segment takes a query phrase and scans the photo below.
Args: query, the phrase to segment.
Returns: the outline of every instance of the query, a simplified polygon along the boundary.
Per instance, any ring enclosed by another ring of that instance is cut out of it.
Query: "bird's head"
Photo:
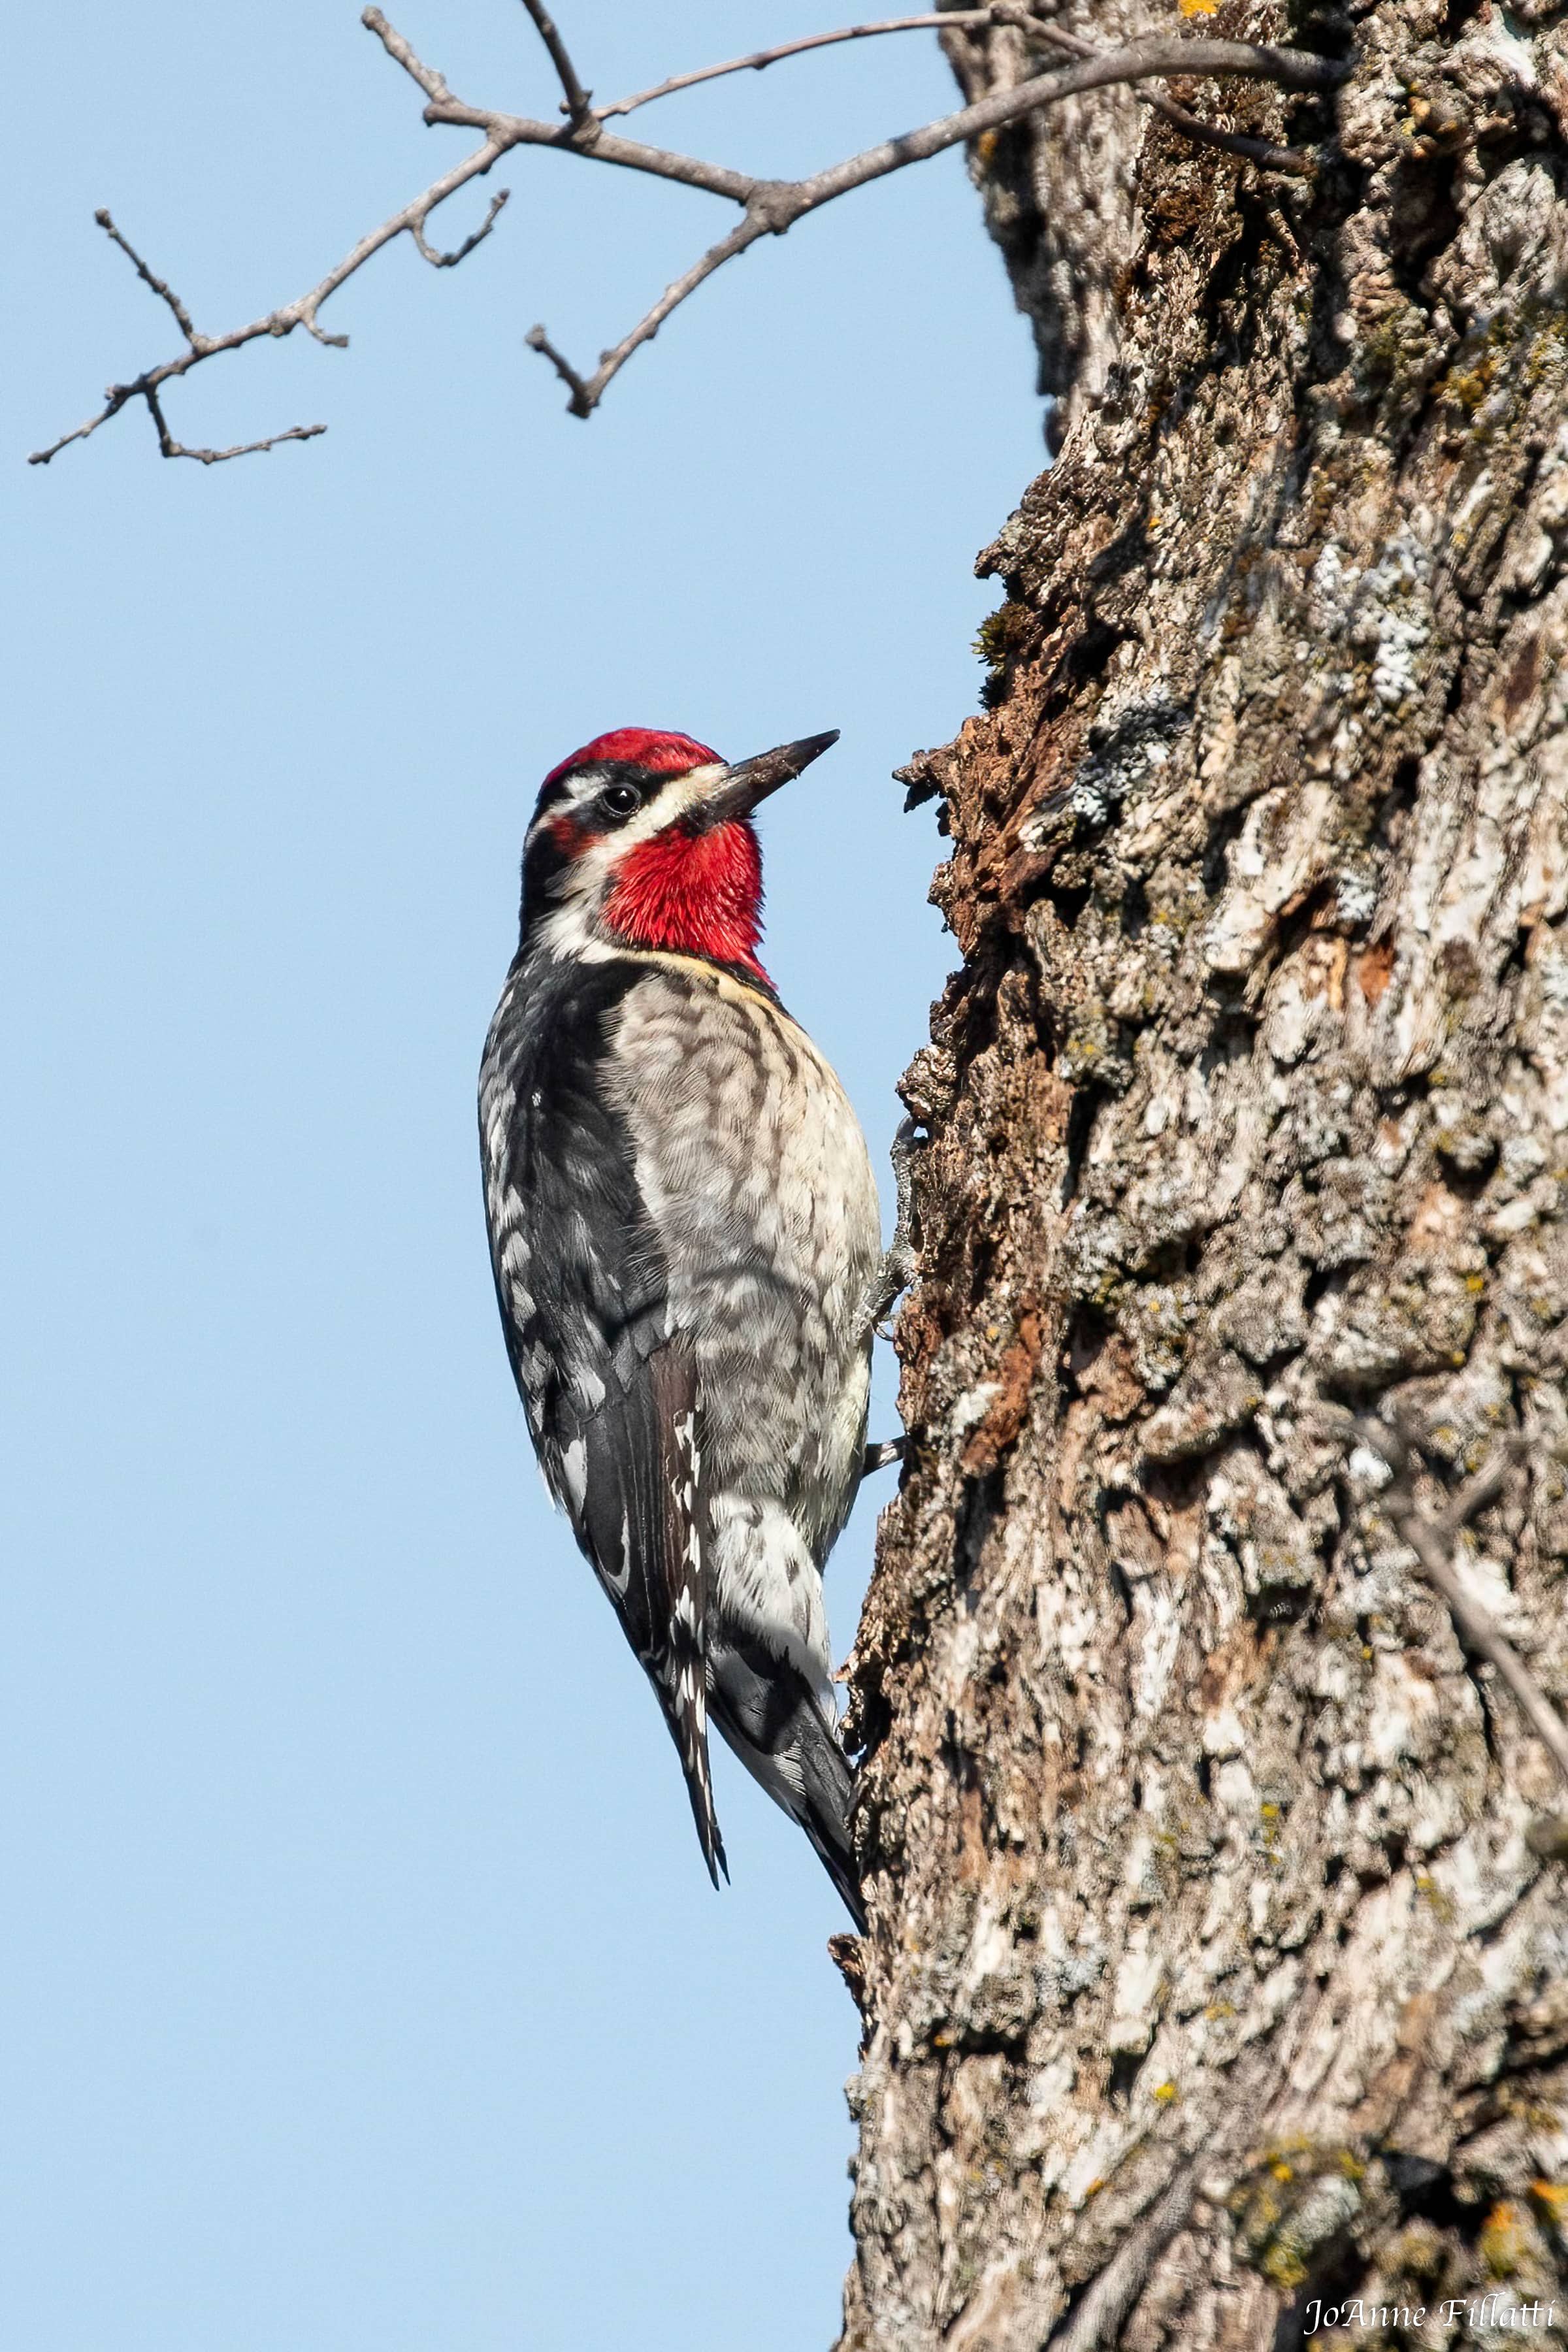
[[[543,944],[558,956],[593,956],[627,946],[694,955],[767,979],[757,958],[763,895],[761,856],[751,815],[761,802],[837,740],[837,730],[795,741],[733,765],[686,734],[625,727],[597,737],[550,772],[543,782],[524,847],[522,912],[523,940]]]

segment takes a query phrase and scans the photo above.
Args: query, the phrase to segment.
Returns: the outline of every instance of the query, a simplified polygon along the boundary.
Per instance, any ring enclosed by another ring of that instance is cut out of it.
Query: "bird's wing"
[[[700,1840],[714,1883],[726,1864],[710,1785],[707,1720],[707,1538],[696,1362],[689,1338],[668,1326],[664,1262],[637,1184],[632,1149],[621,1119],[586,1079],[584,1055],[559,1053],[508,1101],[493,1094],[484,1111],[489,1227],[497,1288],[508,1346],[542,1468],[653,1685],[681,1759]]]

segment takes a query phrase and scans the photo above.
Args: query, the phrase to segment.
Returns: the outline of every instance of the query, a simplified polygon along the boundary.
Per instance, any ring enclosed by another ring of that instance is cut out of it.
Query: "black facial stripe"
[[[542,793],[535,814],[544,814],[571,800],[586,814],[592,811],[600,826],[608,830],[626,823],[686,771],[656,770],[627,761],[592,761],[573,769],[557,779]],[[591,795],[584,796],[579,790],[586,782],[601,792],[606,786],[627,787],[637,792],[637,803],[623,810],[599,810]]]

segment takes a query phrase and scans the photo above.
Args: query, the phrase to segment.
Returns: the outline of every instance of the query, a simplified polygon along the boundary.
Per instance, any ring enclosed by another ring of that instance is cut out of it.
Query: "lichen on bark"
[[[1005,588],[991,710],[907,772],[952,840],[933,889],[963,957],[904,1087],[931,1133],[919,1181],[923,1274],[898,1325],[911,1460],[884,1520],[851,1681],[872,1931],[856,1960],[866,2022],[845,2352],[1290,2345],[1319,2299],[1396,2314],[1350,2334],[1446,2347],[1498,2337],[1467,2314],[1482,2293],[1557,2301],[1533,2344],[1568,2342],[1568,1929],[1562,1868],[1526,1842],[1531,1816],[1560,1801],[1546,1758],[1489,1670],[1468,1654],[1384,1511],[1376,1454],[1347,1446],[1344,1416],[1397,1410],[1426,1431],[1421,1490],[1435,1505],[1511,1432],[1530,1442],[1499,1498],[1460,1538],[1459,1566],[1560,1708],[1568,1705],[1563,1376],[1568,1266],[1568,31],[1548,6],[1389,0],[1350,16],[1230,5],[1204,27],[1350,55],[1354,75],[1332,110],[1218,87],[1215,114],[1277,140],[1331,140],[1313,181],[1270,180],[1140,115],[1134,198],[1084,258],[1084,284],[1109,290],[1094,398],[1076,399],[1063,449],[982,561]],[[1054,184],[1047,123],[1026,172],[1044,218]],[[1072,270],[1038,273],[1014,281],[1070,310]]]

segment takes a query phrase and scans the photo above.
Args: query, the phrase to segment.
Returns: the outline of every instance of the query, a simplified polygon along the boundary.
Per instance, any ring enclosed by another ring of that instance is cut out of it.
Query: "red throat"
[[[771,987],[756,952],[761,935],[762,875],[759,845],[750,824],[737,819],[694,835],[676,824],[633,851],[620,869],[602,913],[606,926],[631,944],[697,956],[740,967]]]

